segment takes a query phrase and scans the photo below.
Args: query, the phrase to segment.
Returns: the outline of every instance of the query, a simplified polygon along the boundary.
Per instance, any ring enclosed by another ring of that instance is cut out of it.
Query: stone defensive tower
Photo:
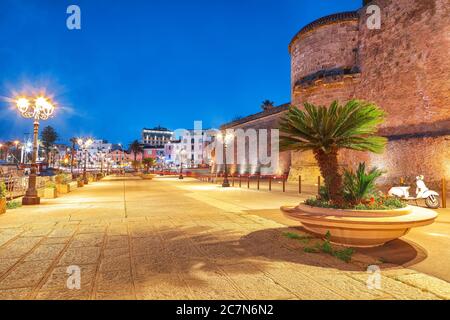
[[[401,177],[410,179],[419,174],[423,174],[429,182],[436,182],[443,177],[450,177],[450,8],[448,0],[376,0],[363,2],[365,6],[357,11],[336,14],[321,18],[307,25],[297,33],[290,43],[292,104],[300,107],[304,101],[327,106],[335,99],[343,103],[353,98],[375,102],[387,112],[388,116],[379,133],[389,138],[389,143],[383,156],[345,151],[340,160],[343,166],[353,166],[362,160],[386,170],[388,174],[385,183],[391,183]],[[316,177],[320,173],[311,153],[293,153],[290,176],[294,180],[298,175]],[[367,20],[371,14],[367,12],[367,5],[377,5],[381,11],[381,29],[368,29]]]

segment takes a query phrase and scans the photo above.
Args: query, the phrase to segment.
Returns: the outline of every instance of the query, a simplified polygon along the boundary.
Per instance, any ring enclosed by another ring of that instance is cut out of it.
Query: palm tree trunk
[[[314,154],[319,166],[321,174],[324,178],[326,187],[328,191],[331,201],[336,204],[343,204],[343,198],[341,190],[342,186],[342,177],[339,172],[338,159],[338,154],[337,149],[329,153],[326,153],[322,150],[318,150],[314,152]]]

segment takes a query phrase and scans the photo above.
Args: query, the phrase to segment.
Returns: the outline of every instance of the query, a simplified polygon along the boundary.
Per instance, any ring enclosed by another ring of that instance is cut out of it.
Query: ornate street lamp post
[[[89,181],[88,180],[86,172],[88,156],[88,152],[87,152],[89,147],[93,142],[93,140],[89,138],[85,140],[84,140],[80,138],[77,142],[83,151],[85,158],[83,172],[83,178],[84,184],[88,184]]]
[[[227,157],[227,153],[228,143],[234,139],[234,135],[230,133],[226,133],[224,134],[220,132],[218,135],[218,139],[222,142],[223,147],[223,151],[224,179],[222,185],[222,187],[230,187],[230,184],[228,178]]]
[[[16,105],[19,111],[24,118],[30,118],[34,119],[33,144],[32,160],[27,191],[22,201],[22,205],[35,205],[40,203],[40,199],[37,194],[36,184],[37,160],[38,141],[39,123],[40,120],[46,120],[54,113],[55,108],[48,98],[41,96],[34,99],[23,97],[16,100]]]
[[[180,162],[180,168],[179,179],[182,180],[184,179],[183,172],[182,173],[183,167],[183,161],[184,157],[186,154],[186,153],[185,149],[181,149],[179,152]]]

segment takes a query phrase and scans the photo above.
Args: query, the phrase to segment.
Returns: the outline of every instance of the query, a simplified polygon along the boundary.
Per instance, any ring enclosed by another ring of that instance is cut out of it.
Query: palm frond
[[[292,106],[280,122],[280,129],[283,134],[280,138],[282,150],[309,150],[320,149],[326,152],[342,148],[379,153],[383,151],[387,141],[384,137],[375,136],[379,125],[384,121],[385,115],[384,111],[372,103],[358,100],[351,100],[342,107],[336,100],[328,107],[322,106],[318,106],[308,103],[304,103],[304,111]]]

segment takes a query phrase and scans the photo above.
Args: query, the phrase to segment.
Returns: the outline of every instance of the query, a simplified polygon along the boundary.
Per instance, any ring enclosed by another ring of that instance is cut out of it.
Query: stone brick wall
[[[350,151],[343,151],[340,156],[340,162],[343,167],[355,166],[358,162],[365,161],[384,168],[388,173],[383,183],[391,183],[402,177],[413,177],[418,174],[423,174],[434,184],[443,176],[450,178],[449,164],[450,160],[448,139],[450,135],[450,10],[448,0],[375,0],[370,2],[381,7],[382,30],[369,30],[366,25],[366,14],[364,8],[359,11],[360,19],[358,28],[352,22],[336,23],[329,26],[321,26],[309,32],[307,36],[298,38],[291,44],[292,60],[292,104],[299,106],[306,101],[317,104],[328,105],[334,100],[345,102],[352,98],[358,98],[373,101],[387,111],[388,116],[379,133],[391,138],[384,154],[380,156]],[[316,82],[308,88],[296,86],[297,81],[307,73],[317,71],[314,66],[326,68],[344,66],[352,62],[352,50],[357,48],[357,57],[353,58],[361,74]],[[311,155],[295,153],[292,157],[292,165],[290,179],[295,180],[300,172],[309,172],[317,176],[317,171],[311,163]],[[412,135],[404,138],[397,137],[406,134]]]
[[[337,68],[353,67],[355,64],[355,54],[352,50],[357,47],[358,33],[358,21],[344,21],[321,26],[299,37],[293,44],[290,49],[291,55],[291,77],[292,85],[301,78],[321,70]]]
[[[356,92],[357,96],[374,102],[381,106],[388,112],[389,116],[383,127],[383,134],[399,134],[450,129],[450,4],[448,0],[377,0],[370,3],[380,5],[382,23],[381,30],[370,30],[366,27],[365,10],[360,11],[361,18],[359,29],[359,59],[362,72],[361,81]]]
[[[236,152],[237,148],[237,139],[235,139],[234,156],[234,164],[229,164],[230,172],[233,174],[255,174],[257,173],[275,175],[283,175],[289,173],[291,162],[291,152],[281,152],[279,155],[279,166],[274,170],[270,170],[269,166],[263,166],[259,165],[255,166],[249,165],[237,165],[238,161]],[[249,129],[268,129],[268,141],[267,139],[268,151],[271,147],[270,138],[270,129],[278,129],[281,115],[285,113],[284,108],[277,107],[280,108],[280,112],[273,114],[273,110],[269,110],[263,114],[262,113],[258,119],[254,120],[240,122],[238,121],[229,125],[224,125],[221,129],[231,129],[236,130],[241,129],[245,131]],[[222,166],[219,165],[213,168],[213,172],[219,172],[223,170]],[[247,140],[246,145],[246,158],[248,163],[249,142]],[[258,149],[261,142],[258,135],[257,147]],[[231,163],[229,159],[227,163]]]

